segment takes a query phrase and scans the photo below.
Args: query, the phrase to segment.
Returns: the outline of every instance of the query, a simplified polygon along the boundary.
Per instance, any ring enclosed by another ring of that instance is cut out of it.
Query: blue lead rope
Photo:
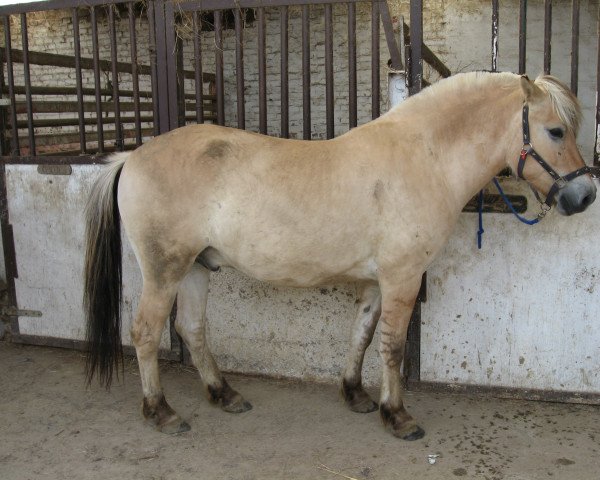
[[[520,215],[516,210],[502,189],[498,181],[495,177],[493,181],[500,195],[508,207],[518,220],[525,224],[532,226],[536,224],[540,221],[540,217],[535,218],[530,220]],[[478,249],[481,249],[482,245],[482,236],[484,232],[483,225],[483,190],[479,191],[478,205],[479,227],[477,234]]]

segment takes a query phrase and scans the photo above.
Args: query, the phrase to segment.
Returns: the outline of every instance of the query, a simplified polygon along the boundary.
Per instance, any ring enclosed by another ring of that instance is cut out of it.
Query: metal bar
[[[544,28],[544,74],[551,74],[551,48],[552,26],[552,0],[545,0]]]
[[[348,3],[348,64],[349,86],[349,95],[348,99],[349,105],[349,129],[353,128],[357,126],[357,72],[356,27],[356,5],[353,3]]]
[[[597,23],[597,33],[598,41],[597,48],[597,59],[596,82],[596,104],[595,127],[595,138],[594,159],[593,166],[600,166],[600,16]]]
[[[147,11],[149,30],[149,50],[151,78],[151,86],[153,102],[153,127],[155,137],[160,134],[159,117],[158,80],[157,61],[157,50],[155,24],[156,20],[155,15],[155,2],[148,2],[148,11]]]
[[[170,131],[169,89],[168,80],[168,64],[167,57],[171,52],[167,51],[165,4],[164,0],[157,0],[155,3],[154,17],[155,21],[154,25],[155,29],[156,53],[157,85],[157,95],[153,100],[158,103],[158,114],[155,120],[158,124],[160,134]]]
[[[499,0],[492,0],[492,61],[491,70],[496,73],[497,69],[498,54],[499,52],[498,48],[499,32]]]
[[[98,26],[96,8],[92,6],[91,11],[92,37],[93,60],[94,82],[95,89],[96,111],[98,142],[98,151],[103,153],[104,147],[102,116],[101,86],[100,69],[99,54],[98,31]]]
[[[578,92],[578,76],[579,54],[579,37],[580,15],[580,4],[579,0],[572,0],[572,35],[571,58],[571,90],[576,96]]]
[[[303,100],[303,138],[306,140],[310,140],[312,135],[311,132],[311,109],[310,86],[311,79],[310,64],[310,7],[307,5],[302,5],[302,78]]]
[[[267,105],[266,82],[266,43],[265,20],[265,15],[264,8],[257,8],[258,38],[258,66],[259,88],[259,132],[263,134],[267,134]]]
[[[193,11],[193,35],[195,71],[196,72],[195,81],[196,118],[197,123],[204,123],[203,94],[202,67],[201,44],[198,11]]]
[[[27,3],[22,3],[14,2],[16,4],[0,7],[0,15],[8,15],[42,11],[73,8],[79,6],[91,7],[96,6],[131,2],[136,0],[87,0],[83,1],[79,0],[49,0],[47,1],[39,1]]]
[[[26,92],[27,118],[28,126],[29,149],[32,156],[36,154],[34,130],[33,125],[33,113],[31,89],[30,67],[29,62],[28,34],[26,13],[22,13],[20,17],[21,21],[21,31],[23,54],[23,59],[24,81]]]
[[[380,116],[380,43],[379,45],[380,37],[379,2],[377,1],[373,1],[371,11],[371,69],[372,111],[372,118],[374,119]]]
[[[200,3],[203,10],[208,11],[241,8],[264,8],[288,6],[297,6],[310,4],[313,5],[332,4],[343,3],[357,3],[365,0],[202,0]],[[198,7],[198,2],[182,2],[180,6],[181,11],[190,11]]]
[[[130,52],[132,71],[132,84],[134,108],[136,140],[136,145],[140,146],[142,142],[141,125],[140,100],[139,81],[138,73],[137,40],[135,20],[134,3],[128,3],[128,15],[130,35]],[[122,90],[119,95],[123,95]]]
[[[523,75],[526,71],[526,45],[527,23],[527,0],[520,0],[519,9],[519,60],[518,73]]]
[[[12,57],[10,23],[10,17],[5,15],[4,20],[5,43],[6,47],[5,51],[6,55],[8,88],[10,101],[13,106],[16,104],[15,93],[13,64]],[[20,155],[20,149],[18,139],[17,116],[16,110],[14,107],[10,109],[11,115],[11,121],[12,137],[11,139],[12,155],[16,156]]]
[[[177,103],[176,101],[177,109],[177,127],[185,126],[186,121],[185,116],[185,82],[183,76],[184,54],[183,50],[182,39],[178,36],[176,36],[175,44],[176,54],[176,61]]]
[[[0,165],[38,165],[42,164],[53,165],[92,165],[104,163],[106,156],[105,154],[99,154],[97,155],[69,155],[71,156],[60,155],[43,157],[37,156],[7,157],[0,157]]]
[[[332,5],[328,3],[325,7],[325,56],[326,98],[326,138],[330,139],[334,137],[334,88],[333,65],[333,18]]]
[[[222,11],[215,11],[214,14],[215,49],[216,71],[216,84],[217,106],[217,122],[220,126],[225,124],[224,116],[224,89],[223,66],[223,52],[222,29]]]
[[[288,57],[289,51],[289,32],[288,7],[283,5],[280,10],[280,38],[281,64],[280,68],[281,74],[281,83],[280,87],[281,91],[281,101],[280,105],[281,111],[281,137],[285,138],[289,138],[289,61]]]
[[[7,111],[6,107],[5,108],[0,109],[0,155],[2,156],[10,154],[10,148],[7,144],[6,140],[8,120]],[[6,90],[5,84],[4,63],[0,58],[0,102],[4,100],[3,98],[3,94]]]
[[[81,153],[86,154],[85,122],[85,119],[83,107],[83,92],[82,81],[81,58],[80,38],[79,21],[78,8],[73,8],[72,16],[74,43],[75,68],[76,72],[76,86],[78,105],[78,113],[79,127],[80,145]]]
[[[112,80],[113,98],[115,117],[115,128],[116,134],[115,145],[118,151],[122,151],[124,143],[122,136],[122,129],[120,117],[120,104],[118,83],[117,60],[116,29],[114,10],[115,7],[109,5],[109,35],[111,56],[112,72]]]
[[[379,0],[379,9],[388,47],[391,59],[391,67],[395,70],[399,70],[403,69],[402,61],[399,47],[395,37],[392,21],[389,9],[388,2]]]
[[[244,83],[244,72],[243,49],[243,23],[240,9],[235,9],[234,12],[235,30],[236,40],[235,44],[236,48],[236,71],[237,103],[237,118],[238,128],[243,129],[245,128],[245,106]]]
[[[423,15],[422,17],[423,4],[422,0],[411,0],[410,11],[410,56],[411,60],[410,77],[410,87],[409,91],[411,95],[418,93],[422,87],[423,70],[422,55],[423,33]]]
[[[29,52],[29,61],[30,65],[41,65],[62,67],[69,68],[75,68],[75,60],[73,56],[54,54],[43,52]],[[117,62],[117,69],[119,73],[132,73],[132,64],[124,62]],[[80,57],[81,69],[93,69],[93,58]],[[22,64],[23,54],[22,50],[14,49],[12,51],[13,62]],[[151,75],[151,67],[147,65],[137,65],[138,73],[142,75]],[[99,60],[100,70],[110,70],[112,65],[110,60]],[[187,79],[195,79],[195,72],[191,70],[184,70],[184,77]],[[204,73],[204,81],[214,81],[215,77],[213,73]],[[150,9],[155,10],[152,2],[148,6],[148,14],[150,17]],[[0,47],[1,54],[4,55],[4,47]]]
[[[167,83],[168,93],[166,99],[168,103],[168,131],[172,130],[178,127],[179,118],[178,97],[177,60],[177,45],[175,27],[175,20],[174,5],[172,1],[164,1],[165,21],[163,25],[165,30],[165,35],[167,78]]]
[[[12,226],[10,223],[8,205],[6,179],[6,168],[4,162],[0,162],[0,231],[2,240],[8,298],[9,307],[17,308],[17,304],[15,280],[18,276],[16,256],[16,252],[14,244],[14,238]],[[11,318],[11,334],[19,334],[19,325],[18,318]],[[8,157],[7,158],[16,159],[19,157]]]

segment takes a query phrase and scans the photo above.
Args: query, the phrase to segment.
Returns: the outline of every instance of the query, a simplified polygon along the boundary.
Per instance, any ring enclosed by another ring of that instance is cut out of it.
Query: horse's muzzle
[[[569,182],[565,187],[560,190],[557,196],[557,210],[563,215],[567,216],[582,212],[595,201],[596,195],[596,187],[589,176],[583,176]]]

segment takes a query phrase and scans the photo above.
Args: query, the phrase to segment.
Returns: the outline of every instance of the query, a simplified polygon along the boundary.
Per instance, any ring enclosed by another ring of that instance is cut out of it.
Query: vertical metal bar
[[[148,9],[147,14],[149,29],[149,48],[151,79],[151,83],[153,114],[153,133],[155,137],[160,134],[159,115],[158,82],[157,57],[157,50],[155,24],[156,20],[155,13],[155,3],[151,1],[152,2],[148,2]]]
[[[217,106],[217,124],[224,125],[224,90],[223,67],[223,52],[222,29],[222,11],[215,11],[214,14],[215,49],[216,63],[216,84]]]
[[[96,11],[96,7],[92,6],[91,9],[92,39],[93,61],[94,82],[95,90],[96,114],[98,142],[98,152],[100,153],[104,152],[104,136],[102,118],[102,109],[101,86],[99,52],[97,15]]]
[[[356,39],[356,3],[348,3],[348,64],[349,86],[349,96],[348,100],[349,104],[349,129],[353,128],[357,126],[357,60]]]
[[[116,25],[114,11],[116,7],[113,5],[108,5],[109,21],[109,34],[110,40],[111,62],[112,84],[112,91],[114,110],[115,134],[115,145],[117,150],[120,151],[124,150],[124,145],[120,111],[119,86],[117,63]]]
[[[177,67],[177,46],[175,26],[175,7],[172,1],[164,1],[165,20],[164,25],[165,31],[165,35],[167,78],[167,84],[168,92],[167,96],[168,106],[168,131],[173,130],[179,126],[179,111],[178,90]]]
[[[544,30],[544,74],[551,74],[551,48],[552,26],[552,0],[545,0]]]
[[[264,8],[258,8],[258,19],[258,54],[259,98],[259,129],[260,133],[267,134],[267,111],[266,78],[266,43],[265,20],[265,15]]]
[[[409,90],[411,95],[418,93],[421,89],[422,85],[423,70],[422,55],[423,31],[423,15],[422,17],[423,4],[422,0],[411,0],[410,11],[410,51],[411,55],[410,82],[410,88]]]
[[[23,60],[24,78],[26,99],[27,115],[29,150],[30,155],[35,156],[36,152],[33,122],[33,110],[31,89],[28,40],[27,21],[26,14],[22,13],[20,17],[21,21],[22,46],[23,54]]]
[[[595,134],[594,162],[594,166],[600,166],[600,16],[597,23],[597,35],[598,39],[597,50],[597,59],[596,82],[596,103]]]
[[[280,12],[280,39],[281,43],[280,47],[281,55],[281,64],[280,68],[281,74],[281,83],[280,87],[281,93],[281,101],[280,105],[281,113],[281,137],[285,138],[289,138],[289,63],[288,55],[289,51],[289,39],[288,28],[289,23],[288,16],[288,6],[282,6]]]
[[[135,19],[134,4],[129,2],[128,7],[128,15],[130,35],[130,52],[132,71],[132,84],[134,109],[135,137],[136,146],[141,145],[142,141],[139,87],[138,65],[137,50],[137,44]]]
[[[201,49],[200,26],[199,22],[198,11],[193,11],[193,42],[194,46],[195,72],[195,91],[196,113],[196,119],[197,123],[204,123],[204,110],[203,85],[202,62]]]
[[[372,1],[371,30],[371,59],[372,101],[372,118],[374,119],[380,116],[380,36],[379,1]]]
[[[303,137],[306,141],[311,139],[311,109],[310,86],[311,81],[310,62],[310,9],[309,5],[302,5],[302,76],[303,98]]]
[[[492,61],[491,70],[495,73],[497,70],[498,52],[499,28],[499,0],[492,0]]]
[[[170,99],[168,63],[167,56],[171,54],[168,50],[167,44],[166,27],[165,0],[157,0],[154,2],[154,23],[155,35],[156,57],[156,76],[157,94],[152,100],[158,104],[158,114],[154,121],[158,123],[158,132],[163,133],[167,132],[171,129],[169,103]]]
[[[9,96],[11,104],[11,131],[12,129],[11,140],[11,156],[19,156],[20,152],[17,121],[16,106],[16,101],[14,89],[14,74],[12,58],[11,36],[10,25],[10,18],[7,14],[4,18],[5,46],[6,52],[7,74]]]
[[[10,155],[10,148],[6,142],[7,124],[8,126],[7,110],[6,106],[2,106],[4,107],[0,107],[0,156],[5,156]],[[4,67],[4,63],[0,58],[0,99],[5,98],[3,93],[6,85],[5,80]]]
[[[184,71],[184,56],[182,40],[178,35],[175,42],[176,46],[176,65],[177,97],[177,127],[185,126],[186,122],[185,84]]]
[[[527,0],[520,0],[519,17],[519,60],[518,73],[523,75],[526,71],[526,47],[527,25]]]
[[[331,4],[325,4],[325,66],[326,88],[326,136],[329,139],[334,137],[334,89],[333,66],[333,8]]]
[[[8,297],[9,306],[17,308],[17,300],[15,282],[15,278],[18,278],[16,255],[12,225],[9,222],[9,217],[6,182],[6,169],[4,163],[0,163],[0,226],[3,249]],[[15,335],[19,334],[19,317],[13,317],[11,321],[11,333]]]
[[[235,8],[234,11],[235,31],[236,39],[236,76],[237,98],[237,118],[238,128],[245,129],[245,106],[244,83],[244,72],[243,49],[243,25],[241,12],[241,8]]]
[[[76,77],[76,83],[78,106],[79,133],[80,143],[80,150],[82,154],[87,152],[86,146],[85,127],[83,101],[82,79],[81,58],[80,38],[79,21],[78,8],[74,7],[72,11],[73,34],[74,38],[74,53]]]
[[[576,96],[578,92],[578,75],[579,53],[579,36],[580,14],[580,4],[579,0],[572,0],[572,35],[571,58],[571,90]]]

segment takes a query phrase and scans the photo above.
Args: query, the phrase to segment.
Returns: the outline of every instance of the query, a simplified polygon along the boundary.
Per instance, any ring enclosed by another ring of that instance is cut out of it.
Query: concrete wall
[[[422,373],[423,380],[600,392],[599,334],[592,321],[599,316],[596,283],[600,270],[600,259],[593,249],[599,207],[594,206],[589,213],[567,219],[552,215],[536,228],[524,227],[506,215],[487,215],[484,250],[476,251],[476,217],[464,213],[449,244],[429,272],[429,301],[423,306]],[[354,310],[354,287],[341,285],[311,290],[281,289],[261,284],[229,270],[213,275],[208,311],[211,341],[219,363],[224,369],[332,381],[337,378],[347,349]],[[456,2],[426,1],[425,20],[425,40],[454,72],[490,67],[491,2],[465,0]],[[582,2],[580,66],[580,95],[586,118],[578,141],[589,159],[593,145],[597,2]],[[568,2],[554,2],[553,72],[568,81],[570,14]],[[500,2],[500,69],[516,70],[518,1]],[[534,76],[542,69],[543,2],[529,2],[528,71]],[[278,133],[278,84],[277,25],[267,29],[269,94],[269,132]],[[255,33],[250,26],[246,30],[247,119],[250,129],[257,129],[255,55],[250,47],[255,41]],[[36,221],[19,220],[26,210],[10,214],[16,229],[22,228],[22,249],[16,251],[21,262],[32,262],[31,278],[22,278],[21,291],[27,291],[46,260],[43,255],[30,256],[24,239]],[[313,47],[313,108],[316,137],[324,133],[323,103],[324,83],[319,63],[323,46]],[[298,57],[289,68],[294,95],[292,130],[297,136],[301,132]],[[369,350],[365,364],[367,384],[379,382],[379,361],[375,347]],[[226,70],[227,118],[232,125],[235,120],[233,70]],[[65,327],[65,335],[81,335],[81,312],[73,310],[56,316],[76,326]],[[336,86],[341,93],[337,101],[338,133],[343,131],[345,78],[337,75]],[[336,8],[336,52],[344,52],[343,13]],[[298,53],[298,16],[292,11],[290,47]],[[232,32],[225,32],[226,63],[232,65]],[[361,94],[361,121],[368,119],[368,91]],[[392,2],[393,12],[408,15],[407,2]],[[64,299],[58,295],[48,309],[59,303],[78,304],[77,295]],[[14,173],[12,194],[19,196],[25,187]],[[133,276],[128,283],[133,298],[139,281]],[[34,327],[33,331],[51,335],[47,324]],[[210,34],[202,38],[205,51],[210,52]],[[359,33],[361,49],[368,43],[367,33]],[[508,190],[525,192],[520,186],[508,181]],[[362,62],[360,76],[368,76],[369,64]],[[84,193],[70,201],[83,205]],[[74,275],[79,265],[75,263],[67,269]],[[361,28],[366,31],[369,22],[362,17]],[[59,214],[51,225],[64,221]],[[72,227],[64,235],[81,231]],[[73,247],[77,252],[82,246],[74,241]],[[315,15],[312,22],[315,27],[320,21]],[[22,308],[35,308],[21,301]],[[78,288],[76,276],[72,290]]]

